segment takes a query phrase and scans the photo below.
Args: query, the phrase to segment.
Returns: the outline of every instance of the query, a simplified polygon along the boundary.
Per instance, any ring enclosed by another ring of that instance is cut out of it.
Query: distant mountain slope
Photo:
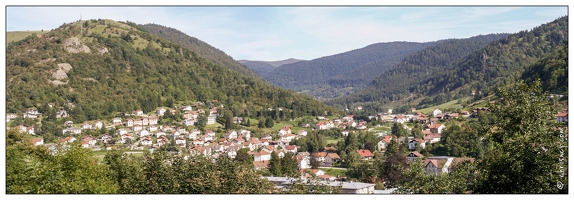
[[[568,94],[568,46],[558,48],[543,58],[538,61],[523,73],[522,74],[521,78],[527,82],[531,82],[540,77],[542,84],[542,88],[552,94]]]
[[[277,67],[287,64],[295,63],[304,60],[293,59],[295,58],[291,58],[289,59],[277,61],[260,61],[242,60],[238,60],[238,62],[257,72],[260,76],[263,76],[267,74]]]
[[[139,108],[147,113],[159,106],[171,106],[175,103],[190,104],[199,101],[216,106],[220,104],[237,116],[248,116],[270,107],[282,107],[286,117],[328,113],[340,113],[341,111],[325,105],[311,98],[270,84],[260,79],[242,75],[226,66],[221,66],[178,44],[170,42],[131,22],[118,22],[110,20],[85,20],[64,24],[40,37],[29,37],[7,47],[6,62],[6,112],[22,112],[31,107],[37,107],[42,113],[50,102],[57,108],[64,107],[73,117],[75,122],[87,120],[109,119],[118,112],[131,112]]]
[[[344,87],[345,84],[355,87],[364,86],[379,74],[371,73],[371,71],[380,72],[391,67],[409,54],[433,45],[435,43],[393,42],[387,43],[379,43],[370,45],[363,48],[325,57],[319,58],[309,61],[303,61],[295,63],[283,65],[264,76],[264,78],[279,86],[298,91],[310,90],[309,94],[316,96],[321,95],[313,93],[315,89],[323,87],[331,88]],[[358,81],[351,81],[345,82],[345,78],[358,78],[353,75],[345,76],[344,73],[351,73],[359,69],[361,74]],[[328,82],[334,78],[333,82]],[[330,83],[335,85],[328,85]]]
[[[155,24],[139,25],[151,33],[156,34],[168,40],[173,43],[182,45],[183,46],[198,54],[200,56],[208,59],[212,61],[221,66],[227,67],[249,77],[259,77],[255,72],[247,67],[242,65],[224,52],[214,47],[209,44],[198,39],[190,36],[176,29]]]
[[[364,105],[364,109],[368,108],[375,109],[384,105],[392,105],[398,103],[404,106],[413,105],[419,105],[419,107],[426,107],[442,103],[469,95],[471,90],[483,91],[481,95],[487,95],[491,88],[508,80],[507,77],[513,77],[518,78],[525,69],[560,46],[567,45],[568,22],[567,17],[562,17],[554,21],[534,28],[530,31],[522,31],[490,44],[458,59],[445,59],[446,62],[437,62],[442,57],[450,54],[443,53],[425,55],[413,54],[398,66],[384,73],[373,81],[372,85],[348,97],[337,99],[327,103],[342,108],[356,104]],[[429,63],[436,63],[437,67],[429,68]],[[451,51],[454,49],[446,48],[444,50]],[[425,69],[434,69],[429,71]]]

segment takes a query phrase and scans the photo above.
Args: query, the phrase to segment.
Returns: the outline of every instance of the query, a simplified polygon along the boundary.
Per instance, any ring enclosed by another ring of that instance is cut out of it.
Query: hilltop
[[[140,109],[147,113],[159,106],[173,106],[173,104],[190,104],[198,101],[217,106],[221,105],[233,112],[234,116],[249,115],[266,108],[279,107],[294,113],[293,117],[321,113],[334,113],[341,112],[309,97],[271,85],[260,79],[240,73],[233,68],[204,57],[200,53],[180,44],[173,43],[148,31],[143,27],[131,22],[120,22],[111,20],[94,19],[66,23],[40,37],[32,35],[7,47],[6,64],[6,107],[8,113],[17,113],[33,107],[43,110],[48,104],[65,109],[74,116],[78,117],[77,121],[100,119],[109,119],[119,112],[129,112]]]

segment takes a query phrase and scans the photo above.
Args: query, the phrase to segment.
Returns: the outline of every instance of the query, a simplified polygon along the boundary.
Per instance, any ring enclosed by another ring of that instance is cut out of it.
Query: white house
[[[194,119],[187,119],[183,120],[182,124],[186,126],[190,126],[194,125],[195,122]]]
[[[404,123],[408,121],[408,118],[402,115],[398,115],[393,118],[393,119],[395,123]]]
[[[379,141],[377,146],[379,151],[381,151],[385,150],[388,145],[392,140],[393,139],[392,136],[384,136],[381,141]]]
[[[254,161],[267,161],[271,159],[271,153],[264,151],[260,151],[262,152],[257,152],[253,153],[254,159]]]
[[[166,109],[162,107],[163,108],[158,108],[160,109],[156,110],[156,114],[159,116],[164,116],[164,115],[167,110]]]
[[[307,135],[307,131],[302,129],[298,131],[298,135],[302,136],[306,136]]]
[[[432,116],[436,117],[437,115],[442,114],[442,111],[438,109],[434,109],[432,112]]]

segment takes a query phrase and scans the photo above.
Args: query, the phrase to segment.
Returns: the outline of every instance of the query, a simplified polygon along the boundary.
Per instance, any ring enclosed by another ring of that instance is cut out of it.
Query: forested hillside
[[[318,97],[324,95],[323,91],[327,91],[330,96],[336,95],[338,96],[343,94],[332,93],[332,90],[345,87],[364,87],[379,73],[393,66],[404,58],[409,54],[433,45],[435,43],[393,42],[388,43],[383,43],[373,44],[363,48],[354,50],[339,54],[319,58],[309,61],[304,61],[280,66],[275,69],[263,77],[266,79],[279,86],[297,91],[302,91],[307,94]],[[320,89],[317,93],[315,90],[326,86],[329,89]]]
[[[6,109],[8,113],[18,113],[35,106],[41,112],[51,102],[56,108],[63,107],[78,121],[101,119],[109,119],[118,112],[131,112],[139,108],[147,113],[159,106],[171,106],[175,103],[189,104],[198,101],[216,105],[221,104],[233,111],[236,116],[249,114],[268,107],[281,107],[293,111],[296,117],[312,113],[340,112],[311,98],[271,85],[260,79],[242,75],[226,66],[222,66],[181,45],[172,43],[151,33],[131,22],[118,22],[100,19],[79,21],[64,24],[40,37],[34,35],[7,47],[6,64]]]
[[[188,35],[176,29],[155,24],[147,24],[143,25],[139,25],[149,32],[157,35],[166,39],[174,44],[178,44],[195,52],[200,56],[207,59],[212,61],[216,64],[221,66],[228,67],[238,72],[243,75],[251,77],[259,77],[254,71],[242,65],[224,52],[194,37]]]
[[[543,89],[553,94],[568,94],[568,46],[564,47],[560,47],[535,63],[532,67],[528,69],[523,73],[521,78],[528,82],[528,83],[532,82],[537,78],[541,79]]]
[[[490,90],[506,81],[515,81],[526,68],[560,46],[567,45],[568,23],[567,17],[563,17],[530,30],[517,33],[466,54],[459,54],[450,47],[444,46],[446,51],[435,55],[428,49],[405,59],[401,64],[377,77],[369,87],[348,97],[338,99],[327,103],[342,108],[346,105],[359,103],[373,108],[391,104],[395,101],[405,105],[414,105],[420,107],[427,107],[470,95],[471,90],[481,91],[480,95],[487,96]],[[446,55],[459,55],[449,59],[441,59]],[[456,54],[448,54],[449,51]],[[428,70],[429,66],[435,66]]]

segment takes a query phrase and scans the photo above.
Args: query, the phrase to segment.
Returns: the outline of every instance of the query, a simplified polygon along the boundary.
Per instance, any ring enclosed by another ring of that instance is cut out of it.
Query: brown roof
[[[387,143],[390,143],[391,139],[392,141],[392,136],[384,136],[382,140],[383,141]]]
[[[30,143],[34,144],[39,142],[43,141],[43,138],[32,138],[31,140],[30,138]]]
[[[339,155],[336,153],[330,153],[326,156],[328,156],[333,159],[340,159]]]
[[[558,117],[567,117],[568,116],[568,112],[560,112],[555,116]]]
[[[285,149],[290,150],[295,150],[296,146],[294,145],[289,145],[285,147],[287,148]]]
[[[375,156],[369,151],[371,150],[357,150],[358,153],[363,157],[371,157]]]
[[[266,160],[267,161],[255,161],[253,162],[254,166],[254,167],[258,168],[262,168],[261,167],[267,168],[270,161]]]
[[[439,127],[443,125],[441,124],[435,124],[437,123],[429,125],[428,124],[428,128],[432,128],[430,129],[435,128],[439,128]]]
[[[412,151],[414,152],[409,153],[415,155],[417,157],[423,157],[425,156],[421,154],[417,151]]]

